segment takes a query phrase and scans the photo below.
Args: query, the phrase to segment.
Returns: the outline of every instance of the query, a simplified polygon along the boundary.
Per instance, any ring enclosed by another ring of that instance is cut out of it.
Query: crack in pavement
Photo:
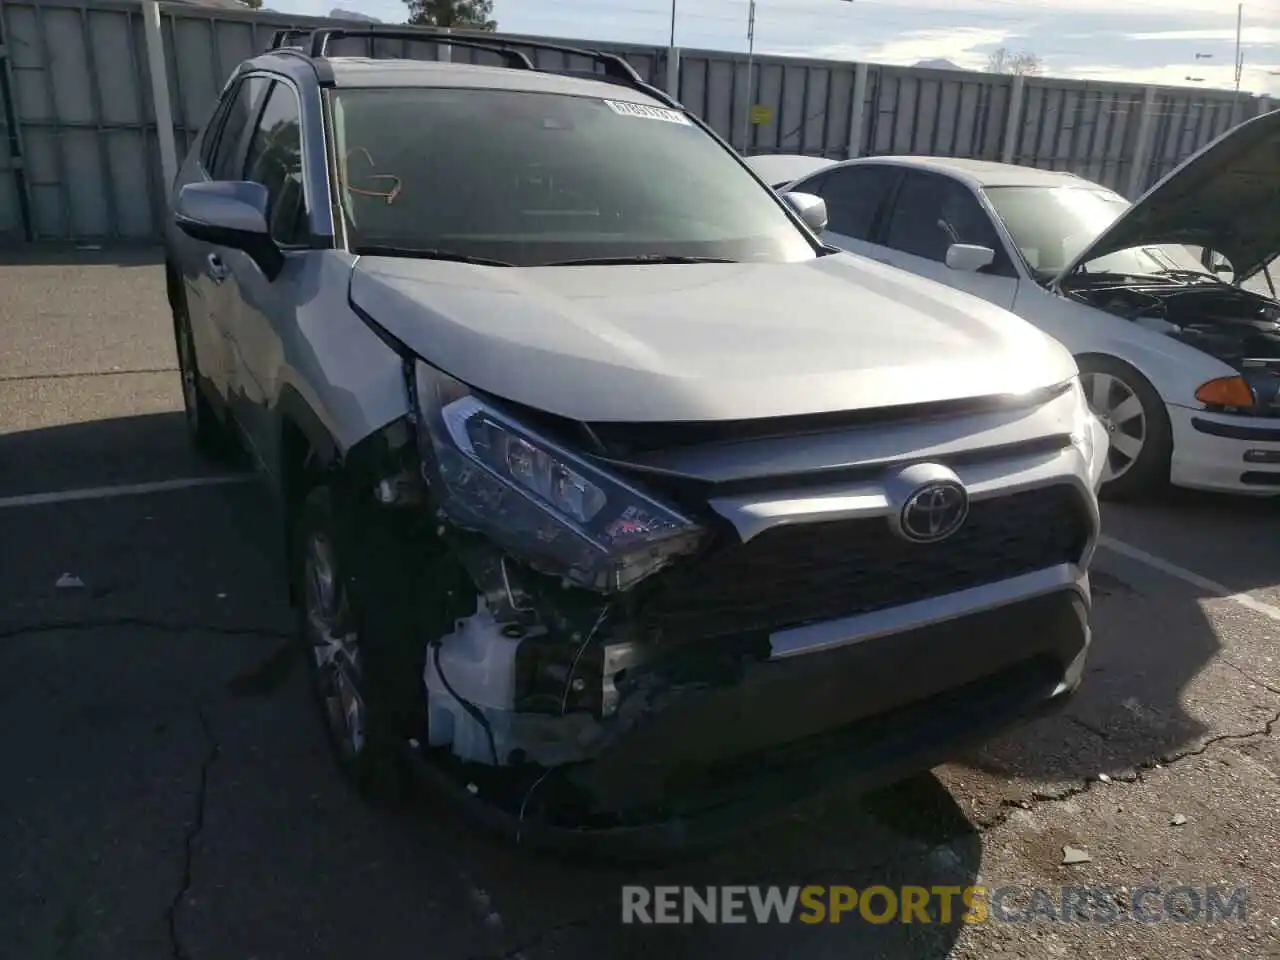
[[[255,626],[222,626],[194,622],[166,621],[139,617],[124,616],[111,618],[75,619],[44,621],[0,629],[0,640],[44,633],[64,631],[82,631],[130,627],[168,632],[200,632],[231,636],[257,636],[275,638],[288,638],[293,635],[291,631]]]
[[[178,367],[159,367],[118,370],[56,373],[7,375],[0,375],[0,383],[12,383],[51,380],[74,379],[155,374],[177,372]]]
[[[1255,685],[1277,696],[1280,696],[1280,689],[1263,679],[1255,675],[1249,670],[1237,663],[1229,657],[1219,654],[1218,659],[1233,669],[1243,677]]]
[[[1028,797],[1018,800],[1007,799],[1003,800],[998,811],[992,816],[976,824],[977,833],[981,835],[1006,823],[1016,810],[1029,810],[1044,804],[1059,803],[1087,793],[1097,784],[1106,783],[1132,784],[1145,782],[1144,773],[1157,768],[1167,768],[1185,760],[1203,755],[1211,748],[1219,743],[1248,741],[1271,736],[1280,720],[1279,711],[1261,729],[1239,733],[1223,733],[1207,739],[1197,747],[1173,754],[1167,754],[1137,765],[1133,773],[1108,776],[1107,781],[1092,778],[1054,793],[1035,791]]]
[[[165,912],[173,960],[188,960],[189,955],[183,947],[177,930],[177,913],[192,885],[192,871],[195,842],[203,830],[210,771],[219,756],[220,747],[207,714],[197,699],[195,710],[208,746],[207,752],[201,763],[196,804],[195,815],[184,836],[183,851],[183,866],[179,886]]]

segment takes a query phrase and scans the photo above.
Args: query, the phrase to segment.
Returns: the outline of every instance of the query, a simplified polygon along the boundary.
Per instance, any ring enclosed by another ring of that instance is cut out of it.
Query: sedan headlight
[[[418,437],[424,477],[434,492],[437,505],[460,527],[480,533],[501,548],[540,570],[601,593],[626,589],[700,546],[707,531],[685,516],[533,430],[471,392],[464,385],[418,360],[414,372]]]

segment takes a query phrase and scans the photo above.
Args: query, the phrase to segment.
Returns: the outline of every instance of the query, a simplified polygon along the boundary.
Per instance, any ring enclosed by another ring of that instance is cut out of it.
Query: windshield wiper
[[[1174,268],[1162,271],[1162,274],[1178,279],[1202,281],[1211,281],[1219,283],[1226,283],[1221,277],[1212,274],[1191,269]]]
[[[639,254],[641,255],[575,259],[549,262],[541,265],[548,266],[622,265],[629,264],[680,264],[737,263],[742,261],[724,258],[653,254]]]
[[[410,248],[382,245],[366,245],[354,248],[352,252],[358,255],[398,257],[457,262],[488,266],[511,267],[516,265],[510,262],[497,259],[474,256],[444,249],[426,248]]]

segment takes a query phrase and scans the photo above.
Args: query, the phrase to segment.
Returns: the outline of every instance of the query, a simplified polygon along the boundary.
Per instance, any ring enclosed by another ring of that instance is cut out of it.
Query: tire
[[[1090,355],[1078,358],[1081,379],[1090,408],[1106,427],[1111,444],[1106,471],[1099,495],[1105,499],[1122,500],[1151,496],[1168,486],[1172,448],[1172,429],[1165,404],[1147,379],[1130,365],[1112,357]]]
[[[396,803],[408,794],[412,780],[406,762],[410,739],[425,737],[426,706],[423,679],[427,638],[445,633],[452,621],[447,599],[460,586],[441,571],[455,572],[452,556],[435,556],[418,541],[401,513],[355,504],[339,510],[339,488],[314,483],[295,507],[291,556],[298,615],[298,636],[331,752],[344,776],[367,799],[381,803]],[[326,577],[330,593],[324,596]]]
[[[225,462],[233,458],[236,448],[235,439],[231,427],[220,418],[204,393],[185,295],[180,292],[173,297],[172,306],[176,349],[184,401],[184,412],[189,436],[193,445],[202,455],[219,462]]]

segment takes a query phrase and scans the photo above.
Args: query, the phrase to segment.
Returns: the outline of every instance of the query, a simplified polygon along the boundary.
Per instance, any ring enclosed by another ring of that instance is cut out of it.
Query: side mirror
[[[191,238],[214,245],[243,251],[255,261],[269,279],[275,279],[283,266],[284,257],[270,235],[267,217],[269,198],[267,189],[260,184],[246,181],[213,181],[189,184],[182,188],[177,199],[174,213],[176,225]]]
[[[822,198],[812,194],[800,192],[788,192],[781,195],[783,200],[793,208],[807,226],[816,233],[821,233],[826,229],[828,222],[828,215],[825,202]]]
[[[968,272],[976,272],[993,263],[995,259],[995,251],[989,247],[978,245],[959,243],[952,243],[947,250],[945,260],[947,266],[954,270]]]

